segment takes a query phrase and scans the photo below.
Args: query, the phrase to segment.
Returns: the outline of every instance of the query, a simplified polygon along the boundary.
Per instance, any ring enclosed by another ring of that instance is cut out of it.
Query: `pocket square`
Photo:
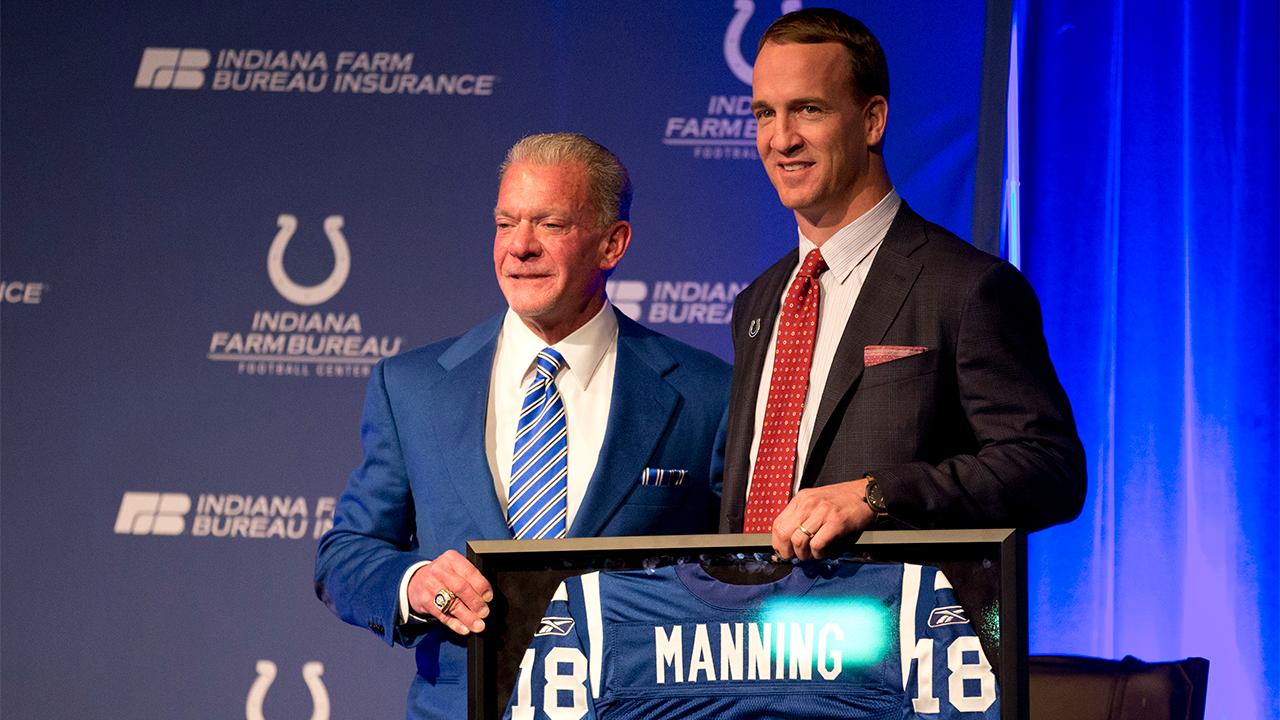
[[[641,485],[648,486],[677,486],[682,485],[687,474],[686,470],[680,469],[645,468],[642,474],[641,481]]]
[[[870,367],[926,352],[929,348],[920,346],[873,345],[864,347],[864,367]]]

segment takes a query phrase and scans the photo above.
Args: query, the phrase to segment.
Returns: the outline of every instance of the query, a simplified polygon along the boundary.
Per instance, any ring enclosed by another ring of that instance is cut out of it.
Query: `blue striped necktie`
[[[560,538],[566,536],[568,443],[564,405],[554,379],[566,361],[557,351],[549,347],[542,350],[537,356],[534,376],[526,390],[517,427],[508,504],[508,523],[516,539]]]

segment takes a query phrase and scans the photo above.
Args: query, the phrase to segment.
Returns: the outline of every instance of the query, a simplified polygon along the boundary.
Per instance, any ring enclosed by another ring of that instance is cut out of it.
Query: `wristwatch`
[[[877,517],[889,514],[887,505],[883,495],[874,476],[868,473],[864,476],[867,481],[865,492],[865,501],[872,511],[876,513]]]

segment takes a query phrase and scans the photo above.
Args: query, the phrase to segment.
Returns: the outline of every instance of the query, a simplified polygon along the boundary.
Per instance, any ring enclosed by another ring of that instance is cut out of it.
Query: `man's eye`
[[[768,109],[757,109],[755,112],[755,116],[757,120],[760,120],[770,118],[773,116],[773,111]]]
[[[812,105],[805,105],[800,108],[800,112],[803,114],[813,115],[814,114],[818,114],[822,111],[818,106]]]

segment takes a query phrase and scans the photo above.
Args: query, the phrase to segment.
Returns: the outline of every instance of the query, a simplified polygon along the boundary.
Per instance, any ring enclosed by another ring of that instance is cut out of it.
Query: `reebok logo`
[[[205,84],[205,70],[211,62],[211,55],[208,50],[200,48],[155,48],[149,47],[144,49],[135,81],[134,87],[144,89],[199,89]]]
[[[563,617],[545,617],[541,619],[541,623],[535,634],[535,637],[547,636],[551,635],[558,636],[567,636],[574,626],[574,619]]]
[[[114,529],[116,534],[146,535],[180,535],[185,529],[185,515],[190,511],[192,503],[189,494],[174,493],[125,492],[120,505]]]
[[[958,624],[968,624],[969,622],[964,610],[961,606],[948,606],[936,608],[932,611],[928,620],[928,627],[934,628]]]

